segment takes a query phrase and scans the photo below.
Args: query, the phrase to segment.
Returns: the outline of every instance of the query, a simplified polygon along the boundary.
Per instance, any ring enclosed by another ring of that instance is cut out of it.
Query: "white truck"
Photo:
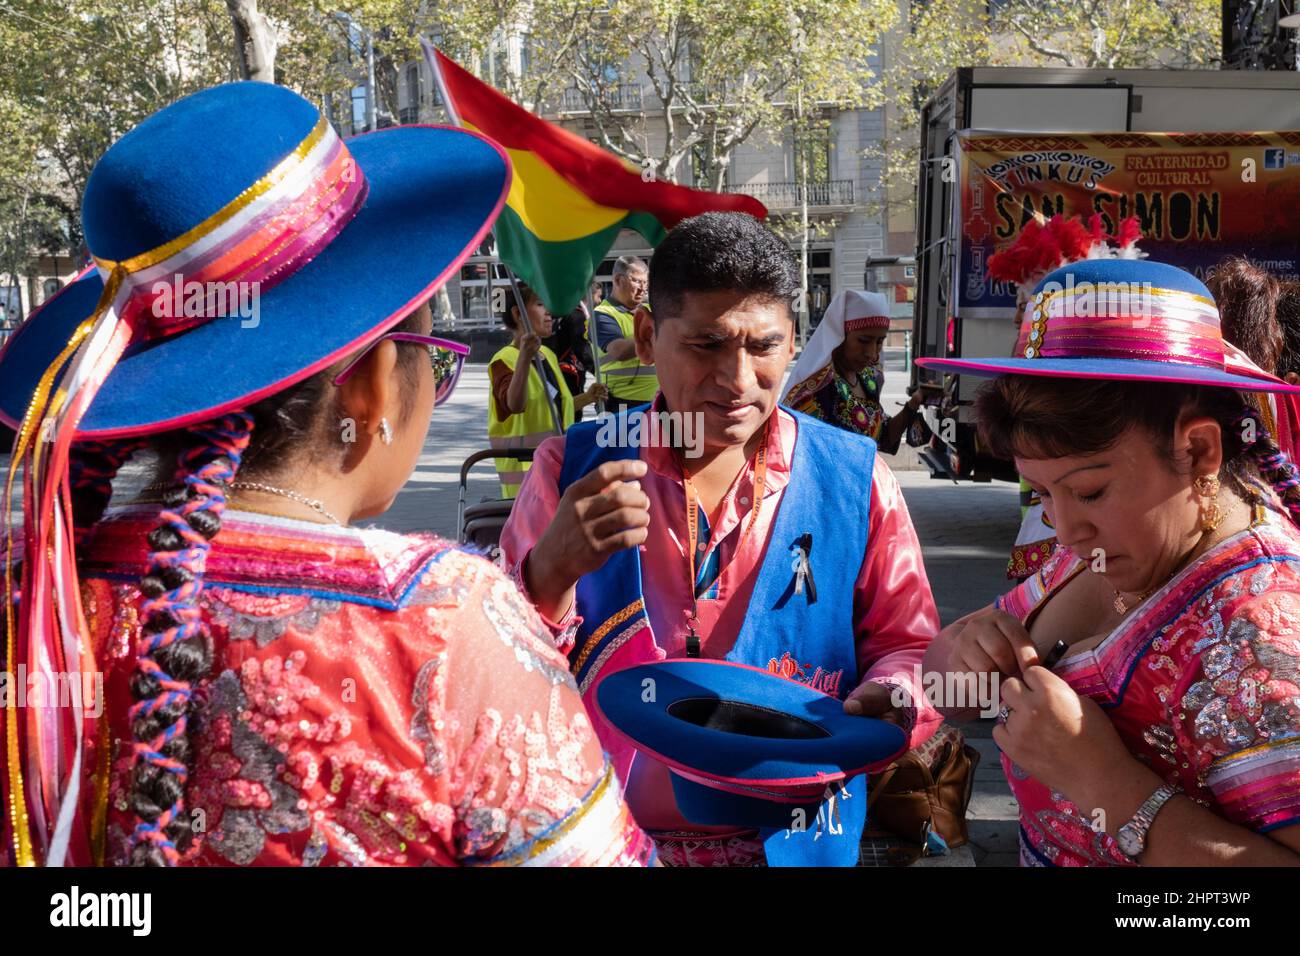
[[[1221,256],[1239,252],[1261,261],[1283,276],[1300,273],[1300,108],[1300,73],[1220,70],[1095,70],[1036,68],[962,68],[949,77],[922,110],[921,168],[917,191],[916,290],[912,340],[915,357],[1009,355],[1015,343],[1014,290],[985,280],[986,256],[1011,241],[1030,215],[1102,213],[1112,228],[1127,214],[1140,217],[1148,254],[1201,274]],[[1010,465],[987,456],[977,443],[970,406],[978,381],[913,368],[911,385],[926,390],[925,430],[914,428],[909,437],[936,476],[982,480],[1015,477]]]

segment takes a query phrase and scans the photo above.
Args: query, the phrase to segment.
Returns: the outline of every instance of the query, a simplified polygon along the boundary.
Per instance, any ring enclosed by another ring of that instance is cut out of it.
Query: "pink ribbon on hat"
[[[106,282],[114,266],[127,265],[126,297],[119,307],[119,314],[138,328],[141,339],[161,338],[222,317],[212,294],[224,291],[218,286],[256,286],[260,293],[285,280],[315,258],[359,211],[369,190],[364,174],[337,133],[322,117],[307,138],[278,166],[216,214],[178,240],[120,264],[97,258],[96,263]],[[196,314],[185,315],[186,287],[201,288],[203,309]]]
[[[1020,330],[1015,355],[1027,358],[1103,358],[1171,361],[1224,371],[1225,349],[1218,313],[1212,300],[1191,293],[1143,286],[1135,289],[1103,285],[1077,287],[1058,292],[1037,293],[1029,304]]]

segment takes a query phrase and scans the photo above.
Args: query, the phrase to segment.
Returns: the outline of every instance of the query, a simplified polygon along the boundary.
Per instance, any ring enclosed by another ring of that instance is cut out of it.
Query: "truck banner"
[[[1126,217],[1137,216],[1144,236],[1138,245],[1153,259],[1174,264],[1204,278],[1207,271],[1227,255],[1241,254],[1281,278],[1300,278],[1300,132],[1224,132],[1050,134],[965,131],[958,135],[961,200],[959,207],[959,273],[954,276],[956,311],[1014,309],[1014,290],[1006,283],[989,281],[985,275],[988,257],[1012,241],[1033,216],[1101,214],[1108,234]]]

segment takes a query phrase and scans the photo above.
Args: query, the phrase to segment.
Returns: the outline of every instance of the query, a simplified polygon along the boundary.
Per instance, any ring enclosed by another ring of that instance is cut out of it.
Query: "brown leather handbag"
[[[951,849],[965,844],[969,838],[966,815],[973,788],[975,770],[980,760],[980,753],[968,744],[959,730],[945,723],[927,741],[870,777],[868,785],[868,834],[882,829],[924,847],[929,831],[937,832]]]

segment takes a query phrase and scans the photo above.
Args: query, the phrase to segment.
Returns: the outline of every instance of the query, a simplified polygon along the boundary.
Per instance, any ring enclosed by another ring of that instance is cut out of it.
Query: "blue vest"
[[[875,442],[787,409],[797,422],[797,437],[791,465],[791,480],[783,492],[765,554],[738,637],[725,659],[786,674],[844,699],[858,682],[853,610],[855,586],[866,554]],[[631,547],[612,555],[601,569],[580,579],[576,588],[577,611],[583,618],[570,662],[582,692],[589,691],[606,660],[629,642],[641,642],[641,659],[654,660],[654,640],[645,611],[639,550]],[[855,865],[866,816],[866,779],[849,780],[836,799],[840,832],[830,837],[813,826],[803,833],[763,833],[769,862],[775,865]],[[604,420],[577,423],[566,433],[565,455],[559,480],[559,492],[604,462],[639,457],[637,447],[601,447],[597,441]],[[792,548],[811,533],[809,559],[818,593],[814,602],[809,587],[796,596]],[[623,413],[645,412],[647,405]]]

